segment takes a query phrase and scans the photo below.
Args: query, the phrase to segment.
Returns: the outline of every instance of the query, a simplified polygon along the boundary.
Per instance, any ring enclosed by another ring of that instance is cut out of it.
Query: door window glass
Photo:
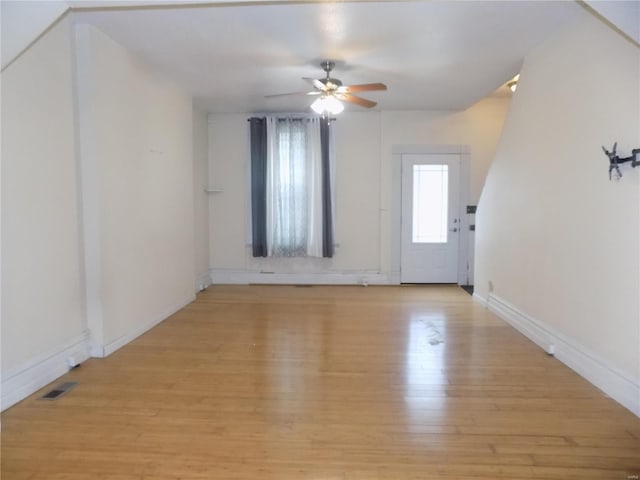
[[[412,242],[417,243],[447,243],[448,229],[448,165],[423,165],[413,165],[413,223]]]

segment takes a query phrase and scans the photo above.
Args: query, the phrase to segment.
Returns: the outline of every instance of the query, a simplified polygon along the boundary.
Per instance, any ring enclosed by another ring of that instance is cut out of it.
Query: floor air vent
[[[63,396],[77,386],[78,382],[66,382],[59,385],[41,397],[42,400],[56,400]]]

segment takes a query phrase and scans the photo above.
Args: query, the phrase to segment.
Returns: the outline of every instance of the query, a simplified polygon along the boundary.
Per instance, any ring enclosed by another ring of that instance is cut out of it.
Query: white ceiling
[[[388,91],[363,93],[362,96],[378,102],[376,109],[391,110],[456,109],[466,108],[491,93],[517,73],[526,54],[556,30],[560,29],[584,10],[577,2],[555,1],[422,1],[295,2],[236,3],[73,10],[74,22],[92,24],[169,76],[195,96],[197,102],[210,112],[246,112],[301,111],[308,107],[311,98],[305,96],[264,99],[265,95],[309,90],[300,77],[323,77],[319,64],[323,58],[338,62],[333,76],[348,84],[379,82],[387,83]]]

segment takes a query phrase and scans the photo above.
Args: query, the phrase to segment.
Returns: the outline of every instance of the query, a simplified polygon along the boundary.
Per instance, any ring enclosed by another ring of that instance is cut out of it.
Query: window
[[[321,117],[298,118],[267,117],[263,119],[251,118],[251,151],[253,256],[300,257],[304,256],[329,257],[333,254],[332,206],[329,137],[329,123]]]
[[[448,191],[448,165],[435,165],[422,164],[413,166],[413,223],[412,242],[417,243],[447,243]]]

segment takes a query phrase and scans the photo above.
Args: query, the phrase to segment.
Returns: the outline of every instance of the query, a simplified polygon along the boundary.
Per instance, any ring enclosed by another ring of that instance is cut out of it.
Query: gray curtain
[[[249,119],[250,127],[251,179],[252,231],[253,257],[268,257],[267,236],[267,215],[266,211],[267,205],[266,197],[267,189],[267,123],[266,118],[253,117]],[[330,122],[329,118],[323,118],[320,131],[321,139],[322,183],[322,203],[323,207],[322,220],[323,237],[322,256],[328,258],[333,257],[334,249],[331,185]]]
[[[251,172],[251,178],[252,234],[253,257],[266,257],[268,252],[267,247],[266,216],[266,186],[267,164],[267,133],[266,118],[258,118],[254,117],[249,119],[250,125]]]
[[[334,242],[333,229],[332,210],[330,148],[330,138],[331,122],[329,118],[323,117],[320,128],[321,144],[322,168],[322,195],[323,213],[322,217],[323,233],[323,257],[329,258],[333,257],[334,251]]]

